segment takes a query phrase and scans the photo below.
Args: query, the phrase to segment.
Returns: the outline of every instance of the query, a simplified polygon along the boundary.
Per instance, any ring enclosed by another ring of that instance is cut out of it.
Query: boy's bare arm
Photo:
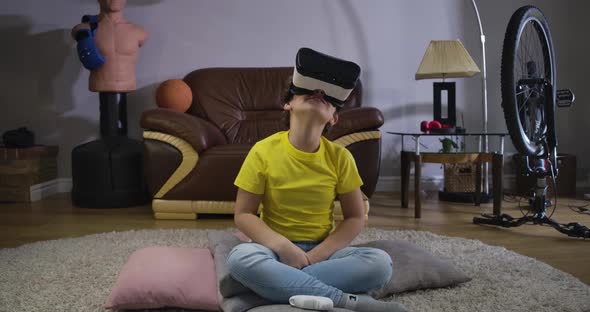
[[[236,201],[236,205],[234,215],[234,221],[238,229],[248,236],[255,242],[265,246],[272,250],[278,255],[282,262],[289,265],[297,268],[301,268],[310,264],[305,253],[286,238],[268,227],[257,215],[258,208],[262,199],[262,195],[254,194],[238,188],[238,193]]]
[[[347,246],[360,232],[365,225],[364,207],[361,190],[358,188],[353,191],[348,193],[338,195],[339,197],[344,219],[328,237],[320,244],[307,253],[311,264],[319,262],[327,259],[335,252]]]
[[[273,250],[286,239],[286,238],[270,229],[257,215],[258,209],[264,195],[260,195],[248,192],[239,188],[238,191],[234,215],[234,220],[237,228],[249,237],[254,241],[263,245]]]

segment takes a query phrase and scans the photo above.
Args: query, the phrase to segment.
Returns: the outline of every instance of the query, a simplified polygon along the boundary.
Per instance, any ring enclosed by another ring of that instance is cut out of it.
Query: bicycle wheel
[[[502,104],[507,127],[514,146],[521,154],[529,156],[542,155],[545,151],[544,144],[547,140],[548,132],[554,134],[553,123],[553,108],[555,101],[555,83],[556,79],[554,53],[551,35],[545,17],[539,9],[533,6],[522,6],[512,16],[507,27],[503,44],[501,71],[501,82]]]

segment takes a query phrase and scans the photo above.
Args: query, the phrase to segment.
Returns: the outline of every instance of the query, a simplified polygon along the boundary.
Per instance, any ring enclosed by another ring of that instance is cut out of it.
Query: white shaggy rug
[[[103,305],[127,257],[134,251],[147,246],[158,245],[185,247],[207,247],[206,230],[179,229],[175,230],[146,230],[105,233],[76,238],[33,243],[16,248],[0,249],[0,311],[20,312],[27,311],[104,311]],[[427,232],[413,231],[391,231],[369,228],[363,231],[353,243],[382,239],[405,240],[416,244],[436,255],[453,263],[474,280],[452,288],[417,291],[394,296],[392,299],[401,302],[412,311],[536,311],[590,311],[590,287],[570,275],[534,259],[509,251],[504,248],[486,245],[479,241],[441,236]]]

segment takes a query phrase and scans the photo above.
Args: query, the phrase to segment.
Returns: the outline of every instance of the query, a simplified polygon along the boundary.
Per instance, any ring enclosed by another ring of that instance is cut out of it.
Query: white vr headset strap
[[[337,99],[341,101],[345,101],[354,89],[346,89],[323,81],[313,78],[305,76],[299,73],[295,66],[293,76],[293,83],[295,87],[301,88],[309,90],[315,90],[320,89],[324,91],[326,95],[330,96]]]

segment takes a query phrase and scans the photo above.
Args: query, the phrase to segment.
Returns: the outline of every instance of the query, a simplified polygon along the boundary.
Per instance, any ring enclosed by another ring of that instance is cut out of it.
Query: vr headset
[[[296,65],[294,69],[293,78],[290,88],[291,94],[300,95],[313,94],[316,90],[320,90],[325,94],[324,99],[337,108],[341,108],[348,97],[356,85],[361,69],[356,63],[349,61],[339,59],[313,50],[308,48],[301,48],[296,55]]]

